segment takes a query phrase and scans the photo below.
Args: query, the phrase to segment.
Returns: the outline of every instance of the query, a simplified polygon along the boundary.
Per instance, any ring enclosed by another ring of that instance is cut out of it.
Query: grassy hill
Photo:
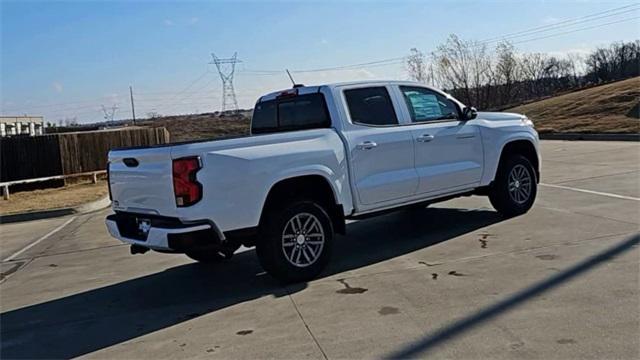
[[[629,79],[557,96],[512,108],[504,111],[523,113],[533,120],[539,132],[553,132],[558,133],[565,132],[588,133],[640,133],[640,76]]]

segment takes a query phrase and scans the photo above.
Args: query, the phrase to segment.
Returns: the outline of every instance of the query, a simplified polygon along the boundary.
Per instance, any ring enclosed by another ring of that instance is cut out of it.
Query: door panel
[[[348,141],[350,149],[354,175],[354,183],[361,203],[367,205],[393,200],[413,195],[418,185],[418,179],[414,164],[414,158],[413,141],[410,129],[404,127],[364,128],[348,132]]]
[[[417,193],[425,193],[436,192],[459,187],[472,186],[480,181],[482,175],[483,155],[483,150],[479,130],[476,126],[462,121],[447,121],[412,125],[412,131],[415,147],[415,166],[420,180]]]
[[[346,88],[343,92],[349,118],[349,130],[345,134],[349,148],[352,167],[352,177],[354,186],[359,199],[358,203],[370,208],[374,204],[402,199],[415,194],[418,184],[417,173],[414,166],[414,159],[413,140],[411,131],[408,127],[399,125],[398,115],[402,109],[398,100],[390,95],[392,88],[388,86],[367,86],[363,87]]]

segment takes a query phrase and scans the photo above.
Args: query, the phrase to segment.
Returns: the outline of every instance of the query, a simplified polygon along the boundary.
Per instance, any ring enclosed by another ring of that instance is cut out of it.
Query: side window
[[[369,88],[364,88],[345,90],[344,93],[352,122],[359,124],[378,126],[398,125],[398,121],[388,92],[385,87],[371,87]]]
[[[412,122],[420,122],[451,119],[458,119],[458,110],[455,104],[444,96],[438,93],[425,88],[415,87],[408,87],[402,86],[400,87],[411,116]]]

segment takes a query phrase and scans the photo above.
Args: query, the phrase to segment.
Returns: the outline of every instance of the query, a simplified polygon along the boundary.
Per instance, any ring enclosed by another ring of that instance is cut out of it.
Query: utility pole
[[[135,126],[136,121],[135,112],[134,101],[132,89],[132,86],[129,86],[130,92],[131,107],[132,113],[133,125]]]
[[[237,51],[232,58],[222,59],[218,58],[215,54],[212,53],[212,60],[209,64],[215,64],[221,78],[223,87],[222,106],[222,112],[229,110],[229,109],[235,112],[239,111],[233,83],[233,79],[235,70],[235,64],[242,61],[237,59]]]

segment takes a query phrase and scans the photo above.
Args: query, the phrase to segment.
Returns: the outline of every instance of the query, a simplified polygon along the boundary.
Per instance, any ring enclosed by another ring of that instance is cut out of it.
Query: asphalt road
[[[330,267],[319,280],[283,288],[262,271],[252,250],[242,252],[223,265],[208,267],[194,263],[184,256],[153,253],[131,256],[128,248],[109,237],[102,222],[108,211],[72,217],[0,226],[1,246],[0,320],[1,358],[165,358],[190,357],[239,358],[377,358],[386,357],[564,359],[609,358],[640,359],[640,252],[637,235],[640,229],[640,147],[639,143],[544,141],[542,183],[534,208],[525,216],[502,220],[483,197],[460,198],[414,212],[405,211],[348,224],[348,237],[339,237]]]

